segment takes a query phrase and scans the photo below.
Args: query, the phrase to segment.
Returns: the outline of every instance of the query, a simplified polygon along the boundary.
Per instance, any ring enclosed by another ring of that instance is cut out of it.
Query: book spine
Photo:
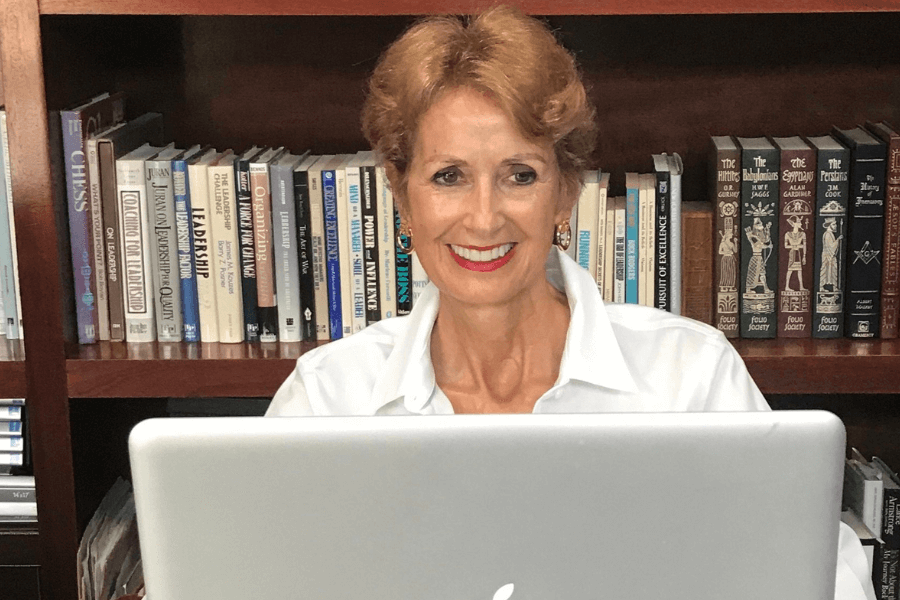
[[[0,406],[0,419],[9,420],[21,420],[22,414],[22,406]]]
[[[576,256],[578,264],[594,276],[596,271],[597,234],[599,199],[599,184],[591,179],[583,184],[578,202],[579,208],[579,217],[575,239],[577,246]]]
[[[815,157],[812,149],[782,150],[780,159],[779,216],[780,241],[779,248],[779,299],[777,307],[777,336],[792,338],[811,337],[811,297],[813,240],[810,234],[815,200]]]
[[[259,329],[259,340],[266,342],[277,342],[278,323],[277,302],[274,273],[272,227],[272,200],[269,176],[269,167],[267,163],[250,163],[250,183],[252,195],[253,228],[255,245],[257,301],[257,314]]]
[[[381,319],[381,289],[379,273],[379,243],[376,178],[374,166],[365,166],[360,169],[361,173],[363,248],[365,306],[366,325],[373,324]]]
[[[175,224],[177,237],[178,265],[181,296],[181,310],[183,326],[183,337],[186,342],[200,342],[199,307],[196,270],[194,258],[194,240],[192,222],[192,211],[187,164],[185,160],[174,160],[172,166],[172,171],[175,206]]]
[[[22,317],[22,304],[19,283],[19,274],[14,211],[9,140],[6,113],[0,110],[0,151],[5,155],[4,172],[6,187],[6,204],[8,216],[8,227],[10,242],[13,289],[12,296],[14,303],[13,310],[5,309],[7,319],[9,339],[21,339],[24,335]],[[15,320],[11,325],[9,322],[10,317]]]
[[[175,227],[174,193],[171,166],[171,160],[149,160],[144,163],[147,180],[147,195],[152,208],[151,260],[153,264],[153,284],[157,333],[157,339],[162,342],[178,342],[182,340],[182,325],[180,284],[177,261],[177,237]]]
[[[683,169],[682,160],[678,153],[674,153],[670,158],[670,223],[672,224],[669,243],[671,272],[670,277],[671,282],[670,289],[670,306],[673,314],[681,314],[683,281],[681,270],[683,264],[682,249],[684,245],[682,239],[682,209],[683,205],[682,188],[682,177]]]
[[[237,212],[235,202],[234,166],[229,161],[226,165],[216,164],[208,167],[208,181],[211,203],[211,230],[215,250],[213,254],[219,341],[223,343],[239,343],[244,341],[245,332],[242,303]]]
[[[4,465],[19,466],[23,465],[23,453],[19,452],[0,452],[0,465]]]
[[[282,341],[302,341],[299,278],[299,260],[292,165],[275,165],[270,168],[270,181],[272,192],[272,211],[275,284],[275,290],[277,294],[278,339]]]
[[[105,259],[109,320],[110,340],[118,342],[124,341],[126,328],[125,320],[123,276],[118,208],[116,188],[116,168],[113,144],[100,141],[98,147],[101,183],[101,201],[104,228],[103,247]]]
[[[94,251],[92,241],[89,190],[85,148],[85,139],[88,133],[83,130],[88,121],[88,115],[74,111],[61,111],[60,116],[62,125],[64,158],[71,251],[76,309],[77,330],[79,343],[88,344],[97,341],[98,318],[95,304],[96,292],[93,276],[93,257]],[[100,120],[102,115],[96,114],[91,117],[95,122]],[[99,122],[94,127],[99,128]]]
[[[206,165],[188,165],[188,182],[191,200],[191,223],[193,235],[193,257],[196,277],[200,336],[202,342],[214,343],[219,341],[216,293],[217,284],[214,262],[215,247],[211,235],[211,207],[209,195],[209,186],[208,169]]]
[[[125,337],[127,342],[147,342],[156,340],[156,331],[152,284],[150,228],[144,165],[142,160],[117,160],[117,197],[119,217],[120,243],[122,250],[122,261],[123,287],[125,291],[125,318],[126,326]]]
[[[21,435],[22,431],[22,423],[19,421],[0,421],[0,434],[8,435],[10,434],[17,435]]]
[[[0,329],[0,335],[6,335],[8,339],[17,339],[21,336],[18,330],[17,307],[17,289],[18,283],[14,268],[15,257],[13,249],[13,236],[12,229],[14,225],[13,212],[7,209],[7,205],[11,206],[11,198],[7,185],[7,164],[10,158],[1,145],[0,147],[0,191],[0,296],[4,301],[3,310],[0,314],[4,319]]]
[[[878,335],[880,327],[880,292],[884,223],[885,159],[862,159],[851,155],[848,244],[847,288],[845,314],[845,332],[851,338],[872,338]]]
[[[625,216],[626,220],[625,231],[625,302],[633,304],[638,303],[638,283],[639,239],[640,195],[639,186],[627,186],[626,195]]]
[[[604,265],[604,275],[602,297],[604,302],[610,303],[613,301],[615,284],[615,244],[616,240],[615,235],[616,220],[615,197],[608,197],[607,202],[606,227],[604,235],[605,237],[605,247],[603,255]]]
[[[102,211],[101,176],[97,139],[91,138],[86,141],[86,160],[88,168],[89,194],[93,256],[92,274],[94,278],[94,285],[96,292],[95,304],[98,324],[97,337],[102,341],[110,340],[109,306],[108,301],[107,270],[105,265],[103,216]]]
[[[594,251],[596,254],[596,267],[593,274],[602,298],[604,292],[604,283],[606,276],[607,263],[606,258],[608,251],[608,246],[606,237],[607,225],[608,187],[608,176],[605,182],[601,179],[598,192],[598,215],[595,247]]]
[[[693,201],[682,203],[682,277],[683,287],[681,314],[688,317],[711,325],[713,321],[713,248],[714,208],[711,202]]]
[[[650,217],[650,206],[647,185],[643,173],[639,177],[640,183],[639,187],[638,228],[638,304],[646,306],[651,305],[653,294],[650,287],[649,278],[651,271],[649,260],[650,256],[650,238],[649,233],[653,226]]]
[[[316,340],[325,341],[331,339],[330,328],[330,300],[328,290],[326,243],[324,208],[324,200],[322,190],[322,172],[318,170],[309,171],[310,211],[313,269],[315,294]]]
[[[335,177],[338,227],[337,225],[340,266],[341,304],[343,333],[344,337],[351,335],[354,331],[354,305],[355,299],[353,265],[351,254],[351,237],[349,209],[349,197],[347,185],[346,169],[343,164],[334,171]]]
[[[900,320],[900,136],[895,135],[890,137],[888,148],[886,180],[884,240],[884,261],[882,269],[881,323],[880,332],[882,338],[892,339],[898,337],[898,320]]]
[[[412,306],[411,273],[411,262],[410,255],[402,252],[397,248],[395,256],[395,260],[396,270],[395,274],[397,287],[396,295],[397,301],[397,316],[407,315],[411,312]],[[399,211],[394,206],[394,221],[396,230],[400,232],[401,222]],[[399,236],[404,247],[408,246],[409,242],[409,236],[401,233]]]
[[[656,203],[656,212],[655,225],[656,229],[655,248],[656,261],[653,280],[655,292],[653,305],[659,309],[669,311],[671,307],[670,302],[670,293],[671,281],[669,264],[669,242],[671,201],[670,192],[670,172],[666,171],[655,171]]]
[[[321,179],[324,215],[326,277],[328,293],[328,304],[329,326],[331,339],[340,339],[344,336],[342,301],[340,250],[339,245],[339,237],[337,187],[334,170],[323,170]]]
[[[4,436],[0,438],[0,451],[21,452],[24,450],[24,441],[22,436]]]
[[[716,219],[716,253],[714,263],[714,287],[715,291],[714,314],[714,324],[727,338],[736,338],[740,335],[739,314],[738,277],[740,272],[741,238],[739,227],[741,221],[740,212],[741,175],[740,166],[740,152],[737,148],[731,149],[718,149],[714,147],[711,156],[710,173],[711,177],[710,188],[714,204]]]
[[[237,204],[241,278],[242,307],[246,341],[254,342],[259,340],[258,292],[253,209],[253,194],[250,180],[249,161],[245,159],[240,159],[235,162],[236,200]]]
[[[377,167],[375,171],[377,205],[376,204],[379,239],[379,263],[381,318],[385,319],[397,316],[396,256],[395,227],[392,193],[386,181],[385,173],[383,167]]]
[[[316,339],[316,321],[315,284],[312,246],[311,219],[308,171],[295,171],[293,175],[294,195],[296,223],[296,237],[298,248],[298,267],[299,299],[301,311],[301,340],[306,341],[312,341]]]
[[[366,327],[366,275],[364,263],[365,256],[362,208],[362,198],[363,194],[362,185],[361,168],[357,166],[347,166],[346,171],[346,180],[348,199],[348,211],[350,274],[352,294],[352,332],[358,332]]]
[[[14,488],[0,487],[0,502],[20,502],[24,503],[31,502],[36,502],[35,488]]]
[[[813,272],[814,280],[813,285],[816,295],[813,307],[812,338],[838,338],[844,335],[844,305],[847,219],[847,209],[849,193],[849,153],[846,149],[834,150],[819,149],[817,153],[816,220],[814,237],[815,244]]]
[[[775,291],[777,278],[778,250],[776,244],[778,238],[778,223],[777,218],[779,182],[777,149],[754,150],[742,149],[742,180],[741,189],[743,238],[741,245],[741,278],[744,283],[741,299],[741,336],[751,338],[774,338],[776,333]]]
[[[614,263],[615,281],[612,301],[616,303],[626,303],[625,281],[626,259],[626,220],[625,197],[620,197],[617,201],[615,212],[614,249]]]

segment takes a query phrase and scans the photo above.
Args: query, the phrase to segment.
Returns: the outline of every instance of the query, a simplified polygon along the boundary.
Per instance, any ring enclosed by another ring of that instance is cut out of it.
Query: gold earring
[[[396,234],[395,241],[397,251],[403,254],[408,255],[412,253],[414,249],[413,238],[411,227],[404,223],[402,223]]]
[[[571,241],[572,233],[568,218],[561,223],[557,224],[555,229],[554,242],[559,248],[565,251],[569,248]]]

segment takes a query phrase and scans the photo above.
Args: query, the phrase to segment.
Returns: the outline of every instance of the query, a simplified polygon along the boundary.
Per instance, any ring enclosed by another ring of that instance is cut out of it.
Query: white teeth
[[[462,246],[454,245],[450,245],[452,251],[459,256],[467,260],[474,262],[489,262],[497,259],[507,254],[513,248],[514,244],[508,243],[496,247],[490,250],[486,250],[482,251],[469,249]]]

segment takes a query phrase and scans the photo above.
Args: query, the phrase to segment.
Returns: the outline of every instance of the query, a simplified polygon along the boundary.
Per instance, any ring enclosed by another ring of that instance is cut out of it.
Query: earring
[[[555,229],[554,242],[559,248],[565,251],[569,248],[571,241],[572,233],[568,218],[561,223],[557,224]]]
[[[408,255],[414,251],[413,237],[411,227],[404,223],[402,223],[396,234],[395,241],[397,251],[403,254]]]

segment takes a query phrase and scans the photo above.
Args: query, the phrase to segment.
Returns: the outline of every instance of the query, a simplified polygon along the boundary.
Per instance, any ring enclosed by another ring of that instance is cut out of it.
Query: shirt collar
[[[566,294],[570,309],[570,322],[556,386],[561,386],[572,380],[579,380],[596,386],[628,392],[638,392],[637,386],[626,363],[593,277],[563,252],[553,245],[545,265],[548,281]],[[406,318],[405,328],[388,358],[384,371],[374,387],[372,414],[388,404],[402,398],[405,409],[412,413],[424,413],[435,390],[435,379],[430,350],[430,341],[439,306],[439,290],[430,282],[417,299],[411,313]]]

